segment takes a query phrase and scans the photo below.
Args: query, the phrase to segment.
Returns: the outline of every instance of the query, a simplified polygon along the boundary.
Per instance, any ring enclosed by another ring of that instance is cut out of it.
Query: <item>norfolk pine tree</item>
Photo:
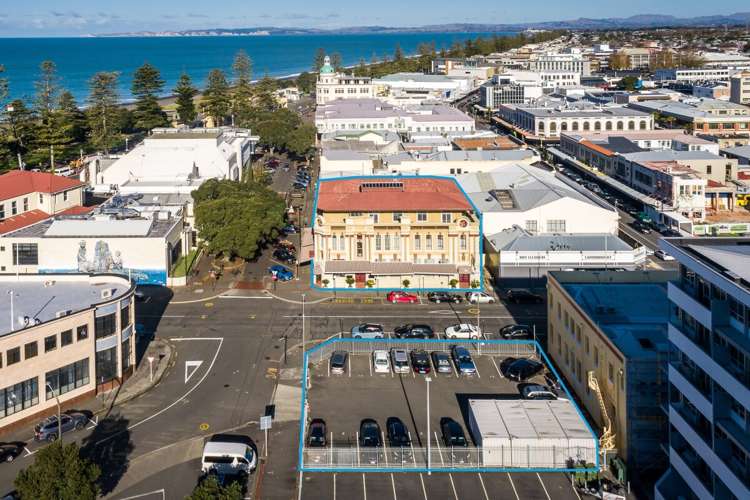
[[[90,140],[91,144],[107,153],[116,144],[120,137],[118,105],[119,101],[119,94],[117,88],[117,84],[119,76],[118,72],[97,72],[89,81],[89,91],[87,117],[90,130]]]
[[[253,89],[251,84],[252,78],[252,61],[244,50],[240,50],[235,56],[232,67],[234,79],[234,87],[232,91],[232,114],[234,118],[234,122],[239,126],[247,126],[252,117],[253,93]]]
[[[158,102],[158,96],[162,91],[164,87],[164,80],[161,78],[159,70],[148,62],[146,62],[134,72],[131,88],[131,92],[136,98],[135,115],[135,128],[142,130],[151,130],[154,128],[168,125],[168,119]]]
[[[72,141],[68,134],[68,125],[62,121],[58,108],[61,89],[59,83],[60,79],[57,73],[55,62],[50,61],[43,61],[40,65],[40,78],[35,82],[36,92],[34,103],[36,113],[39,119],[39,124],[37,138],[39,144],[35,154],[41,163],[41,158],[48,155],[50,168],[54,173],[56,153],[61,153],[63,148]]]
[[[176,110],[179,123],[190,125],[195,121],[197,114],[194,98],[198,93],[197,89],[192,84],[192,82],[188,74],[182,73],[176,87],[172,90],[176,95]]]
[[[318,73],[322,67],[324,63],[325,51],[322,47],[317,49],[313,59],[312,70],[314,73]]]
[[[230,91],[226,76],[224,72],[218,69],[214,69],[208,74],[206,90],[203,95],[203,105],[207,115],[213,118],[215,126],[219,126],[223,125],[225,118],[229,113],[231,105]]]

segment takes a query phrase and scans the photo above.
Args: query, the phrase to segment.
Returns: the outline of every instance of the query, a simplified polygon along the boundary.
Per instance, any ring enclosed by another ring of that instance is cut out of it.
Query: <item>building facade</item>
[[[324,64],[319,73],[318,79],[316,83],[316,105],[324,104],[337,99],[348,99],[371,98],[375,96],[372,80],[368,77],[357,77],[337,72],[332,65],[329,57],[325,55]]]
[[[667,400],[667,384],[664,372],[669,358],[666,321],[669,315],[669,303],[667,297],[667,282],[675,277],[677,273],[665,271],[593,272],[569,271],[548,273],[548,353],[600,430],[608,426],[614,437],[615,449],[630,470],[647,469],[662,466],[667,462],[661,445],[666,442],[667,421],[660,408]],[[596,379],[604,405],[589,381]]]
[[[591,62],[579,52],[559,53],[550,52],[539,55],[535,58],[530,59],[529,64],[529,70],[542,72],[551,71],[572,72],[582,76],[589,76],[591,73]]]
[[[750,240],[733,238],[694,238],[690,239],[662,239],[659,246],[679,262],[679,276],[669,284],[668,296],[671,303],[668,324],[668,337],[674,352],[668,364],[669,401],[665,408],[669,421],[669,470],[655,485],[655,499],[662,500],[675,498],[696,499],[750,499],[750,345],[747,338],[750,333]]]
[[[459,288],[463,289],[476,288],[480,285],[482,261],[481,254],[480,215],[453,179],[434,177],[396,177],[377,176],[321,180],[318,188],[314,226],[314,281],[316,286],[330,288]]]
[[[110,275],[67,274],[63,275],[24,275],[0,278],[0,292],[4,298],[0,306],[2,318],[13,317],[12,326],[3,320],[0,332],[0,426],[4,431],[32,422],[56,411],[56,397],[62,406],[68,408],[85,399],[121,383],[133,373],[135,365],[134,298],[135,285],[125,277]]]
[[[730,101],[737,104],[746,105],[750,105],[750,71],[743,71],[733,75],[730,79]]]

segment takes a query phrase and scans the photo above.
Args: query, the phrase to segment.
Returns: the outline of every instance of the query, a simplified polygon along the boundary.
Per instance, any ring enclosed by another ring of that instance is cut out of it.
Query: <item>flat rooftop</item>
[[[42,221],[9,234],[5,237],[37,237],[41,238],[90,237],[132,237],[155,238],[164,237],[170,233],[175,224],[181,224],[181,218],[174,218],[166,220],[153,219],[99,220],[83,218],[65,218],[57,217]]]
[[[38,321],[42,323],[55,319],[58,311],[71,311],[75,313],[89,308],[94,304],[112,301],[124,295],[130,288],[126,278],[117,278],[112,276],[76,275],[67,274],[63,278],[52,275],[21,276],[17,282],[16,276],[0,276],[0,308],[0,317],[4,319],[0,324],[0,336],[11,333],[10,323],[7,319],[11,317],[11,308],[10,291],[13,295],[13,315],[15,331],[22,329],[26,325],[25,317],[29,318],[27,327]],[[112,290],[112,297],[103,299],[101,295],[103,290]]]
[[[663,240],[666,246],[674,246],[689,254],[703,264],[750,293],[750,238],[716,238],[703,237],[699,238],[667,238]]]

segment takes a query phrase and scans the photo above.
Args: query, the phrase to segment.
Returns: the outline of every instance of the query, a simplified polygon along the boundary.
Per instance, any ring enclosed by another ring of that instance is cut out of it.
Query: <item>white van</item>
[[[202,456],[201,465],[202,473],[207,474],[213,473],[223,476],[246,475],[251,473],[257,466],[257,460],[256,453],[250,445],[250,439],[243,436],[218,435],[213,437],[205,444]]]

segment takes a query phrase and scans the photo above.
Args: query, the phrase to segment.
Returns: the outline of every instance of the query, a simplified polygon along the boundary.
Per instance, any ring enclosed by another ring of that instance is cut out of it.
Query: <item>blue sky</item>
[[[512,23],[534,21],[563,20],[580,18],[622,17],[637,14],[670,14],[682,17],[748,11],[750,7],[746,0],[727,0],[721,3],[719,12],[711,2],[692,0],[630,0],[626,2],[611,0],[527,0],[523,1],[475,0],[460,3],[453,0],[381,0],[374,2],[359,2],[336,0],[288,0],[276,3],[256,0],[223,0],[215,2],[199,0],[33,0],[25,2],[2,0],[0,4],[0,36],[60,36],[147,30],[189,29],[193,28],[270,26],[333,27],[366,25],[411,26],[460,22]]]

